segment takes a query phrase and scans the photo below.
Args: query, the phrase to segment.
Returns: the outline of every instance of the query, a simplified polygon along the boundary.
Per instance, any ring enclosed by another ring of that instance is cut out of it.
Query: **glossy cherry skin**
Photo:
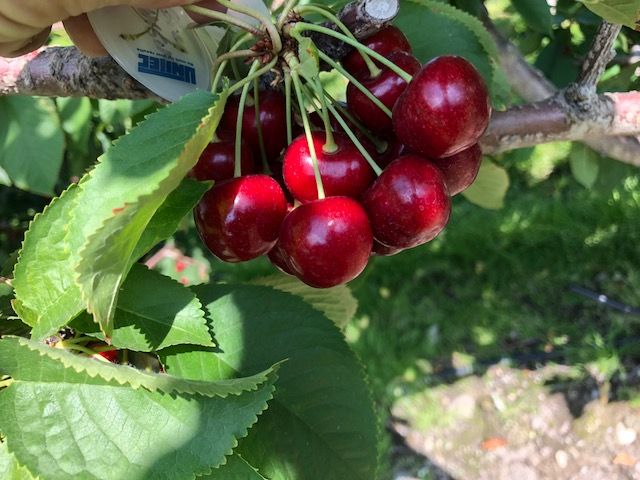
[[[272,90],[262,90],[259,95],[260,124],[267,158],[270,161],[276,159],[286,144],[286,119],[285,98],[281,92]],[[255,105],[246,105],[243,114],[242,139],[247,142],[255,159],[261,158]],[[234,138],[239,105],[239,96],[232,96],[227,102],[220,124],[222,129],[233,133]]]
[[[268,252],[276,243],[282,222],[287,212],[287,204],[282,187],[272,178],[265,175],[251,175],[222,182],[213,186],[204,196],[194,210],[196,226],[203,241],[215,256],[227,262],[238,262],[253,259]]]
[[[403,51],[409,53],[413,52],[408,40],[401,30],[394,26],[388,26],[367,38],[362,43],[369,48],[375,51],[384,57],[388,57],[392,53],[398,51]],[[361,54],[355,49],[341,61],[343,67],[350,73],[359,79],[368,76],[369,72]],[[374,59],[374,63],[380,67],[382,65]]]
[[[390,247],[381,243],[374,239],[372,250],[372,256],[392,256],[397,254],[405,250],[401,248]]]
[[[476,179],[481,164],[482,156],[480,145],[476,144],[475,145],[452,156],[439,159],[434,159],[433,162],[441,171],[444,175],[445,179],[450,195],[453,196],[463,191],[471,185]]]
[[[222,141],[211,143],[205,148],[198,161],[191,171],[191,175],[198,180],[203,181],[208,180],[221,181],[230,179],[234,177],[235,161],[235,141],[223,140]],[[251,152],[244,142],[241,144],[241,171],[242,175],[247,175],[255,172],[255,167]]]
[[[283,250],[279,241],[275,246],[269,251],[267,255],[271,263],[284,273],[290,275],[295,276],[295,272],[291,266],[289,262],[288,258],[286,254]]]
[[[392,129],[392,120],[361,91],[353,84],[349,82],[346,92],[347,103],[349,108],[368,129],[381,135],[389,135]],[[378,77],[362,79],[361,83],[366,88],[388,108],[392,109],[398,99],[406,89],[408,84],[399,75],[384,67]],[[419,71],[421,66],[418,60],[409,53],[400,51],[392,53],[388,58],[406,72],[412,75]]]
[[[347,136],[338,132],[334,132],[334,140],[338,147],[337,151],[330,153],[322,152],[326,137],[325,132],[315,131],[311,134],[326,197],[339,196],[346,196],[357,198],[371,185],[375,178],[375,173],[354,144],[349,140]],[[283,177],[288,190],[296,199],[303,203],[312,201],[318,198],[312,159],[305,134],[293,140],[285,152],[283,166]]]
[[[393,127],[398,139],[414,152],[433,158],[439,158],[453,155],[475,144],[487,128],[491,112],[490,102],[486,86],[481,76],[471,63],[461,57],[453,56],[441,56],[423,66],[398,100],[393,109]]]
[[[387,167],[363,197],[363,204],[369,216],[375,239],[386,246],[403,249],[417,246],[425,243],[436,237],[446,225],[449,219],[451,208],[451,201],[442,173],[434,164],[419,156],[411,154],[398,158]]]
[[[371,251],[373,239],[371,228],[365,211],[356,200],[346,197],[327,197],[327,198],[302,205],[293,210],[285,219],[282,225],[279,242],[292,270],[298,278],[310,286],[318,288],[327,288],[345,283],[357,277],[366,267]]]

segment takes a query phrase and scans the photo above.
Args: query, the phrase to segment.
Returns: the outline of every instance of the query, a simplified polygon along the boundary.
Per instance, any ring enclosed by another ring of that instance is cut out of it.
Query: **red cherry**
[[[299,279],[311,286],[318,288],[327,288],[348,282],[360,274],[366,266],[371,252],[373,238],[368,218],[362,206],[356,200],[346,197],[329,197],[324,199],[301,205],[288,215],[283,223],[279,240],[282,250],[289,260],[289,264]]]
[[[326,153],[322,150],[326,137],[325,132],[313,131],[312,136],[326,197],[339,196],[359,197],[375,179],[375,174],[363,156],[347,136],[338,132],[334,132],[334,140],[338,147],[337,151],[330,153]],[[302,202],[309,202],[318,199],[312,159],[305,134],[293,140],[285,152],[283,166],[283,176],[287,188],[296,199]]]
[[[392,53],[398,51],[403,51],[408,53],[412,53],[411,45],[405,35],[396,26],[388,26],[372,35],[361,43],[385,57],[387,57]],[[354,49],[341,62],[344,68],[358,79],[364,77],[368,76],[369,72],[361,55],[358,51]],[[382,65],[374,59],[374,63],[380,67]]]
[[[206,193],[194,210],[196,226],[203,241],[214,255],[227,262],[238,262],[253,259],[268,252],[276,243],[281,224],[287,212],[287,203],[281,187],[273,178],[265,175],[250,175],[219,183]]]
[[[412,154],[399,157],[387,167],[363,197],[363,204],[369,216],[375,239],[387,246],[398,248],[409,248],[423,244],[435,238],[446,225],[450,217],[451,201],[444,180],[443,174],[430,162],[421,157]]]
[[[283,250],[279,241],[278,241],[274,247],[267,254],[269,259],[271,263],[284,273],[290,275],[295,276],[295,272],[289,263],[289,261],[286,254]]]
[[[398,254],[405,249],[400,248],[390,247],[381,243],[374,239],[372,250],[372,255],[379,256],[392,256]]]
[[[477,142],[488,126],[491,110],[487,89],[481,76],[471,63],[460,57],[454,56],[441,56],[423,66],[398,100],[393,110],[393,127],[399,140],[413,151],[434,158],[450,156],[471,146]]]
[[[361,91],[350,82],[346,91],[347,102],[350,109],[369,130],[382,135],[389,134],[392,129],[392,120]],[[392,109],[398,99],[407,87],[407,82],[387,68],[383,68],[381,73],[377,77],[362,79],[361,83],[365,87],[388,108]],[[388,58],[406,72],[412,75],[419,71],[421,66],[418,60],[410,54],[402,51],[392,53]]]
[[[387,166],[394,160],[403,155],[409,153],[404,145],[394,136],[387,140],[387,146],[382,152],[378,152],[374,147],[373,151],[369,150],[378,165],[383,169]]]
[[[119,363],[119,352],[116,350],[109,350],[111,351],[106,351],[100,352],[97,354],[104,358],[108,361],[115,364]]]
[[[211,143],[205,148],[198,161],[191,171],[192,176],[201,181],[210,180],[220,181],[230,179],[234,177],[235,160],[235,142],[232,140],[222,140],[222,141]],[[241,143],[241,170],[243,176],[255,172],[255,167],[251,152],[244,142]]]
[[[441,171],[444,175],[447,186],[451,196],[453,196],[463,191],[471,185],[476,179],[480,166],[482,158],[482,152],[479,144],[475,145],[452,156],[433,160],[433,162]]]
[[[267,160],[275,160],[286,145],[286,119],[285,98],[281,92],[272,90],[260,91],[259,98],[260,122]],[[257,126],[255,105],[246,105],[243,114],[242,138],[246,141],[256,159],[261,158],[260,145]],[[239,105],[239,96],[234,96],[228,99],[223,116],[220,122],[221,128],[229,132],[235,132]]]

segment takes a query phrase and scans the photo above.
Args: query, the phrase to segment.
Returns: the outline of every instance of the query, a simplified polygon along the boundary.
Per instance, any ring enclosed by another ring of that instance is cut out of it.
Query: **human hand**
[[[195,3],[196,0],[40,0],[0,0],[0,56],[11,57],[19,56],[29,52],[39,47],[45,43],[51,30],[51,25],[60,21],[64,22],[65,28],[76,45],[86,54],[90,56],[99,56],[107,53],[93,31],[86,15],[87,12],[104,7],[119,5],[127,5],[144,8],[165,8]],[[215,0],[208,0],[198,3],[211,8],[220,7]]]

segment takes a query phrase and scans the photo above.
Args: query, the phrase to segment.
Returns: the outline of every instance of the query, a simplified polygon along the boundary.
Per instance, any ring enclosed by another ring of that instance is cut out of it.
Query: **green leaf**
[[[19,188],[43,195],[52,196],[62,163],[64,150],[64,138],[53,100],[45,98],[8,96],[0,98],[0,156],[0,166],[10,178],[12,183]]]
[[[320,72],[319,65],[319,56],[317,48],[312,39],[307,37],[302,37],[299,39],[298,52],[300,63],[299,71],[303,78],[312,83],[317,79]]]
[[[503,208],[504,204],[504,199],[509,186],[509,178],[508,174],[504,169],[485,157],[481,165],[478,176],[473,184],[466,190],[462,194],[466,199],[482,208],[496,210]]]
[[[227,458],[227,463],[215,469],[212,473],[200,478],[212,480],[267,480],[267,478],[263,476],[245,460],[239,455],[239,454],[235,453]]]
[[[629,0],[581,0],[584,5],[592,11],[606,20],[612,23],[622,24],[636,30],[640,30],[640,6],[637,1]]]
[[[549,5],[546,0],[511,0],[512,4],[518,12],[523,18],[529,28],[540,33],[548,35],[552,35],[552,29],[553,17]]]
[[[34,480],[34,478],[27,469],[19,465],[15,458],[7,449],[6,443],[0,442],[0,478],[4,480]]]
[[[587,189],[591,189],[594,185],[598,178],[599,172],[600,155],[585,145],[578,143],[574,143],[570,155],[570,165],[572,174],[577,181]]]
[[[23,320],[34,328],[33,338],[43,338],[50,335],[78,314],[84,307],[79,288],[75,283],[70,257],[72,251],[66,237],[73,203],[79,192],[77,185],[73,185],[59,197],[53,200],[42,213],[35,217],[26,233],[18,261],[15,267],[13,284],[16,298],[14,307]]]
[[[444,3],[432,0],[407,0],[402,2],[399,14],[394,22],[405,33],[413,47],[413,53],[422,63],[426,62],[439,55],[454,54],[462,56],[471,62],[483,76],[488,86],[493,86],[494,70],[498,68],[495,61],[498,57],[496,45],[485,28],[479,20],[463,11]]]
[[[271,287],[277,290],[290,293],[299,296],[312,306],[334,322],[340,329],[344,329],[346,325],[353,317],[357,311],[358,303],[347,285],[342,285],[331,288],[323,289],[318,289],[310,287],[293,277],[281,274],[276,274],[269,276],[254,280],[253,284]]]
[[[20,337],[6,337],[0,340],[0,372],[20,380],[44,383],[59,382],[79,384],[92,384],[101,385],[107,383],[119,386],[123,385],[137,389],[141,387],[153,392],[195,394],[211,397],[215,396],[224,397],[231,395],[238,395],[246,391],[255,390],[258,386],[266,381],[268,376],[279,366],[271,366],[261,372],[243,378],[214,381],[191,380],[137,370],[131,367],[99,361],[87,356],[76,355],[65,349],[51,347],[43,343],[33,341]],[[69,371],[76,372],[72,376]]]
[[[151,219],[170,193],[174,190],[197,161],[200,154],[212,137],[223,112],[226,97],[200,91],[184,97],[179,101],[151,115],[127,135],[123,137],[103,156],[95,169],[80,182],[80,192],[77,197],[69,229],[81,245],[77,259],[76,278],[88,309],[107,337],[111,334],[118,291],[131,265],[135,247]]]
[[[147,226],[136,246],[132,255],[132,259],[136,260],[140,258],[157,244],[173,235],[186,215],[191,213],[193,209],[207,190],[211,187],[211,182],[200,182],[190,178],[185,178],[177,189],[170,193],[167,198],[157,211]]]
[[[236,451],[254,468],[270,480],[327,479],[371,480],[375,478],[377,462],[377,422],[362,368],[340,332],[332,322],[297,296],[260,286],[221,285],[199,287],[194,289],[210,313],[219,349],[195,351],[176,346],[159,353],[167,370],[180,377],[204,380],[231,378],[263,370],[262,366],[288,358],[279,371],[278,388],[270,407]]]
[[[88,98],[76,98],[71,97],[67,98],[57,98],[56,103],[61,121],[62,127],[73,142],[75,147],[84,153],[88,153],[88,145],[92,128],[92,122],[93,110],[91,102]]]
[[[97,377],[93,378],[66,365],[58,358],[32,350],[33,345],[11,339],[0,341],[0,364],[11,373],[13,380],[10,386],[0,392],[0,430],[5,434],[8,449],[18,461],[36,475],[49,480],[66,480],[70,478],[113,480],[127,479],[190,480],[196,475],[207,474],[221,464],[265,409],[273,394],[275,374],[271,373],[257,389],[228,397],[168,394],[133,388]],[[21,359],[34,361],[29,367],[22,368],[8,353],[14,353]],[[107,363],[87,358],[86,362]],[[114,368],[134,370],[122,366]]]
[[[199,300],[191,291],[181,284],[155,271],[149,269],[137,263],[132,269],[122,287],[114,320],[115,326],[110,343],[117,348],[145,352],[153,351],[175,345],[190,344],[205,346],[214,346]],[[72,324],[73,328],[92,336],[104,339],[103,335],[88,315],[83,315]]]

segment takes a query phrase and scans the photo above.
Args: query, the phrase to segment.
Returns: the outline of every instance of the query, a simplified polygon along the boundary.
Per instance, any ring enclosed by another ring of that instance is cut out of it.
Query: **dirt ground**
[[[550,367],[534,371],[493,366],[482,377],[473,376],[402,398],[392,408],[393,421],[391,427],[398,437],[393,463],[395,480],[410,480],[422,478],[437,480],[599,480],[640,479],[640,409],[626,402],[607,402],[598,397],[598,389],[567,390],[559,391],[549,380],[559,374]]]

